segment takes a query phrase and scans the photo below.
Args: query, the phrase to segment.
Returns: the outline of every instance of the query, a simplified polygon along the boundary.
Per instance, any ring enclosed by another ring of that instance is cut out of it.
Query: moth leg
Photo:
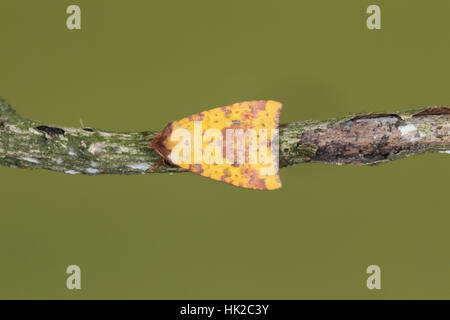
[[[155,165],[148,169],[149,171],[153,171],[154,170],[160,166],[165,166],[166,164],[165,160],[163,160],[165,159],[161,157],[159,162]]]

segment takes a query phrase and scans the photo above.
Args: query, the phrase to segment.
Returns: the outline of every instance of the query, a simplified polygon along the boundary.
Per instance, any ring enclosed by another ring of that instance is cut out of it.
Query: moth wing
[[[269,100],[261,100],[238,103],[201,112],[171,123],[169,131],[162,144],[168,152],[167,158],[173,163],[187,170],[209,178],[241,187],[262,190],[273,190],[281,187],[281,182],[278,172],[278,136],[279,118],[282,105],[278,102]],[[238,140],[244,136],[244,142],[239,144]]]

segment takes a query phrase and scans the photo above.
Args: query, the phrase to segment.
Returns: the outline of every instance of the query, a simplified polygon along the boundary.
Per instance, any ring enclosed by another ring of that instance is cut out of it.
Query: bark
[[[337,164],[354,164],[358,165],[375,164],[428,152],[437,152],[450,153],[450,107],[426,107],[421,109],[390,113],[353,115],[341,118],[315,121],[307,120],[280,125],[280,167],[313,161]],[[169,165],[161,166],[153,171],[147,170],[159,162],[160,156],[148,145],[158,132],[154,131],[136,132],[110,132],[93,128],[73,128],[48,125],[35,120],[26,119],[17,114],[13,108],[0,98],[0,166],[16,168],[45,169],[73,174],[129,174],[163,172],[183,172],[181,168]]]

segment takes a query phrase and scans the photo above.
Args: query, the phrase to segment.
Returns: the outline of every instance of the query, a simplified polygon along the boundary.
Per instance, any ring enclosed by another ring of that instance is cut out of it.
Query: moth
[[[195,114],[177,121],[170,122],[152,141],[150,145],[161,157],[161,161],[149,170],[153,170],[167,162],[203,176],[240,187],[259,190],[273,190],[281,187],[281,182],[278,172],[279,151],[278,132],[280,112],[282,107],[281,103],[270,100],[260,100],[236,103]]]

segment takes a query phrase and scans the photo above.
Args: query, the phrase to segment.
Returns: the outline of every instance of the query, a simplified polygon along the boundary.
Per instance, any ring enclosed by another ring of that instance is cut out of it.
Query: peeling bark
[[[375,164],[428,152],[437,152],[450,153],[450,107],[426,107],[421,109],[392,113],[378,113],[355,115],[342,118],[317,121],[307,120],[280,125],[280,167],[313,161],[337,164],[354,164],[358,165]],[[0,165],[15,168],[47,169],[72,174],[129,174],[163,172],[183,172],[183,169],[167,164],[152,171],[147,170],[159,163],[160,157],[149,145],[158,132],[152,131],[126,133],[105,131],[92,128],[69,128],[46,125],[38,121],[23,118],[4,101],[0,99]]]

